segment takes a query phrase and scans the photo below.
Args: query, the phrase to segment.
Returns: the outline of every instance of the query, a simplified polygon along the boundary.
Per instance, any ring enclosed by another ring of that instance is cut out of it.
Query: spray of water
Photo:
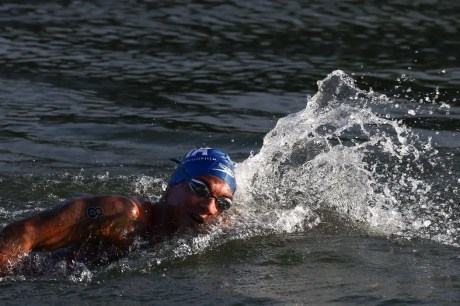
[[[449,182],[437,182],[436,177],[449,171],[449,162],[441,157],[433,146],[429,137],[423,137],[390,116],[379,115],[379,110],[392,108],[396,103],[384,96],[361,90],[355,85],[354,80],[341,71],[335,71],[318,84],[319,89],[316,95],[308,99],[306,109],[279,120],[275,128],[266,135],[262,148],[237,167],[239,202],[244,203],[241,211],[261,225],[266,224],[265,215],[270,214],[277,215],[266,227],[271,230],[275,221],[278,229],[288,232],[306,227],[313,227],[327,219],[328,215],[338,214],[343,219],[365,228],[367,232],[409,238],[426,238],[452,245],[458,245],[458,220],[454,200],[449,196],[457,193],[457,187]]]

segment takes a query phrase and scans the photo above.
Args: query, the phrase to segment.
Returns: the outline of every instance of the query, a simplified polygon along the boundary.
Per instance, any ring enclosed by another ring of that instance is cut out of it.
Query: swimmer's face
[[[169,186],[170,189],[167,198],[167,217],[168,227],[173,231],[196,226],[205,223],[209,220],[218,216],[226,208],[222,204],[224,199],[220,199],[221,204],[217,203],[217,198],[225,198],[231,201],[233,197],[232,191],[228,184],[223,180],[213,175],[205,175],[203,176],[194,177],[197,181],[205,184],[209,192],[210,196],[202,196],[202,194],[193,190],[187,181],[176,185]],[[198,183],[197,187],[201,187]]]

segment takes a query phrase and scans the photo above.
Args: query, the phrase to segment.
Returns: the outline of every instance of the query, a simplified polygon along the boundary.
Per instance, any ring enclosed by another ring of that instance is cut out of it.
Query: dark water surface
[[[107,266],[93,269],[80,265],[69,271],[59,263],[46,263],[39,253],[33,257],[42,273],[0,279],[0,304],[173,304],[336,304],[395,305],[418,304],[456,305],[460,299],[460,101],[460,2],[454,1],[102,1],[1,1],[0,9],[0,225],[48,208],[63,199],[81,194],[141,192],[153,198],[158,197],[173,167],[167,158],[178,157],[193,147],[212,146],[227,151],[237,163],[238,186],[237,203],[222,220],[197,237],[181,237],[158,248],[136,251],[130,257]]]

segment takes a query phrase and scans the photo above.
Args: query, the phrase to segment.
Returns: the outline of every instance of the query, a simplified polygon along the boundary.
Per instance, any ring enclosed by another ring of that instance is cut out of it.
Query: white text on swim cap
[[[225,173],[233,178],[234,178],[234,174],[231,168],[230,168],[224,164],[220,163],[217,165],[221,168],[215,168],[211,169],[213,170]]]
[[[208,150],[211,148],[201,148],[199,149],[193,150],[188,153],[187,152],[186,158],[190,158],[189,157],[197,155],[199,153],[201,153],[201,155],[206,156],[208,155]]]

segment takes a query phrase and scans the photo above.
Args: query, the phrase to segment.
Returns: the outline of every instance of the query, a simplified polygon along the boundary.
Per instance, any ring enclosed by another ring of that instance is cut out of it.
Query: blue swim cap
[[[224,180],[230,187],[233,193],[236,191],[236,183],[234,173],[234,164],[228,155],[221,151],[210,148],[202,148],[189,151],[180,161],[173,159],[178,165],[169,182],[169,184],[177,184],[197,176],[204,175],[214,175]]]

